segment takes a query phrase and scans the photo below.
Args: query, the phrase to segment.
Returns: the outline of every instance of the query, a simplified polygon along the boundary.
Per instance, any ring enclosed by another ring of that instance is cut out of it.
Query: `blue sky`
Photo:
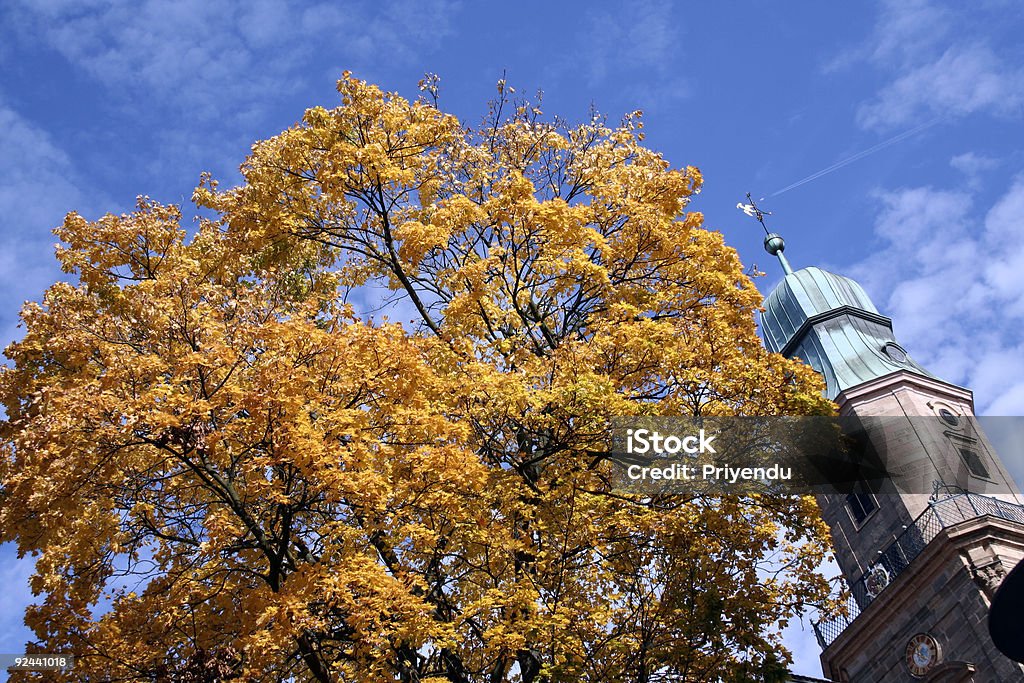
[[[438,0],[327,3],[257,0],[250,2],[9,0],[0,13],[0,342],[16,338],[17,310],[60,275],[52,255],[52,229],[70,209],[91,217],[129,210],[140,193],[165,202],[186,202],[202,170],[231,183],[251,143],[295,123],[307,106],[336,104],[335,81],[343,69],[412,98],[424,71],[441,75],[441,107],[472,123],[479,120],[502,72],[520,92],[544,91],[544,110],[572,120],[587,118],[591,103],[614,120],[627,111],[644,110],[648,143],[674,164],[700,166],[707,185],[691,205],[739,251],[743,261],[769,273],[758,282],[765,292],[781,274],[761,248],[761,228],[734,208],[747,191],[765,199],[772,227],[785,235],[793,267],[819,265],[860,279],[881,311],[894,319],[897,336],[916,359],[940,377],[973,388],[980,414],[1024,415],[1024,41],[1024,8],[1014,0],[977,0],[972,3],[907,0],[851,3],[791,2],[684,3],[679,1],[481,3]],[[0,547],[0,580],[8,591],[0,617],[0,652],[18,652],[26,636],[19,619],[28,567]],[[795,631],[788,641],[798,654],[796,670],[817,676],[816,646]],[[783,188],[881,144],[875,152],[774,197]]]

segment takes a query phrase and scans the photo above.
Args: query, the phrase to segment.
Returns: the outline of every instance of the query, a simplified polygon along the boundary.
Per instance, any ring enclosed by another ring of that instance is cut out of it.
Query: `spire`
[[[764,245],[767,252],[778,258],[785,274],[788,275],[794,273],[783,253],[785,246],[784,240],[779,234],[770,232],[765,224],[764,219],[765,216],[770,216],[771,212],[762,211],[756,204],[748,191],[746,196],[750,204],[737,203],[737,207],[749,216],[753,217],[760,223],[766,234]]]
[[[778,258],[784,272],[787,276],[794,273],[788,261],[784,255],[785,241],[778,233],[768,233],[764,241],[764,248],[770,254]]]
[[[811,266],[794,271],[784,255],[785,243],[781,235],[766,228],[765,217],[772,214],[757,206],[751,195],[747,193],[748,204],[739,203],[736,207],[760,223],[765,232],[764,247],[769,254],[778,258],[785,276],[765,298],[761,315],[761,332],[767,349],[791,358],[798,357],[824,376],[826,384],[826,396],[832,400],[847,389],[898,371],[907,371],[930,378],[931,374],[911,359],[895,339],[890,319],[880,314],[862,287],[852,279]]]

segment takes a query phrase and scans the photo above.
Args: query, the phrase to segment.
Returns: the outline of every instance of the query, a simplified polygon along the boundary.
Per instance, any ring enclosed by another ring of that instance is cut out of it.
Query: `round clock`
[[[934,637],[926,633],[919,633],[910,639],[906,648],[906,663],[911,674],[915,677],[922,677],[930,671],[939,661],[941,654],[939,645]]]

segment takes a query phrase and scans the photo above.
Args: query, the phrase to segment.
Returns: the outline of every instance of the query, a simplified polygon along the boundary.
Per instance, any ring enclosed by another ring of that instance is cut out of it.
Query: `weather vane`
[[[778,258],[785,274],[788,275],[794,273],[783,252],[785,247],[785,243],[782,237],[778,234],[769,231],[764,221],[765,216],[771,216],[771,212],[763,211],[757,206],[749,191],[746,195],[749,204],[738,203],[736,207],[745,213],[745,214],[754,218],[760,223],[766,234],[764,242],[764,246],[767,252]]]
[[[757,207],[749,191],[746,196],[750,204],[737,203],[737,208],[743,211],[745,214],[754,218],[761,224],[767,234],[771,234],[764,222],[764,217],[772,215],[771,212],[763,211]]]

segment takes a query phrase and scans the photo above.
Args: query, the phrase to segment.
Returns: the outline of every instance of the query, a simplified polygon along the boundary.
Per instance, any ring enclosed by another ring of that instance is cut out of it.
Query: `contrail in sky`
[[[769,195],[769,197],[774,197],[814,180],[903,140],[935,125],[943,120],[946,116],[940,116],[897,135],[827,167],[779,190]]]

